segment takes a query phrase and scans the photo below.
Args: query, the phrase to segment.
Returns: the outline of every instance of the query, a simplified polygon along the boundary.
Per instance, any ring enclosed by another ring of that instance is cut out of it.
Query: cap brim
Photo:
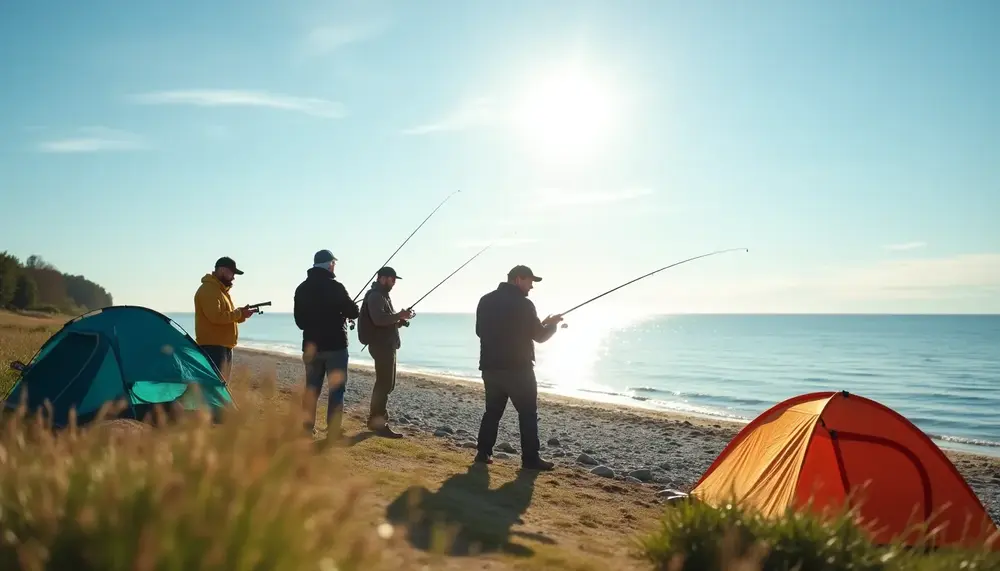
[[[238,269],[234,269],[233,272],[237,275],[243,275],[244,273],[243,271]]]
[[[542,278],[537,276],[532,276],[532,281],[537,283],[542,281]]]

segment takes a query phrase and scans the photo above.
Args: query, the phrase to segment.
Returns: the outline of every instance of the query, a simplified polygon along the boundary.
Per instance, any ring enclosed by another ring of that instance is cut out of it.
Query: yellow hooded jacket
[[[200,345],[218,345],[230,348],[236,347],[238,336],[237,324],[245,321],[240,310],[235,308],[229,293],[231,286],[226,286],[210,273],[201,278],[201,284],[194,295],[195,313],[195,340]]]

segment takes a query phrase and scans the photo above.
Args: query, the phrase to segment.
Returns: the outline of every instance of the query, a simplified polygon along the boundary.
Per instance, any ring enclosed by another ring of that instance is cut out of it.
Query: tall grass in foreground
[[[311,440],[303,437],[300,425],[291,418],[254,410],[250,415],[237,413],[214,428],[205,414],[189,415],[172,426],[158,427],[122,420],[98,423],[87,429],[68,429],[55,435],[38,420],[7,412],[0,420],[0,569],[34,571],[46,569],[99,570],[313,570],[324,571],[380,568],[378,540],[374,524],[352,518],[359,490],[330,476],[331,462],[315,452]]]
[[[640,554],[658,570],[669,571],[759,570],[764,571],[812,570],[831,571],[933,571],[1000,570],[1000,554],[984,550],[942,551],[926,554],[900,547],[878,547],[871,544],[865,531],[857,525],[850,513],[825,521],[806,513],[791,514],[777,521],[769,521],[733,505],[718,509],[693,501],[682,501],[667,507],[657,529],[639,539]]]

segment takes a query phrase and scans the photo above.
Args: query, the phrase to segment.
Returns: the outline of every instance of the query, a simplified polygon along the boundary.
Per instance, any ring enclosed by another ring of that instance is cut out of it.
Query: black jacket
[[[303,352],[309,344],[314,344],[315,351],[331,351],[346,349],[348,345],[346,319],[356,319],[359,315],[359,309],[352,300],[343,284],[337,281],[332,273],[326,269],[313,267],[307,271],[307,278],[296,288],[294,296],[294,321],[303,334]]]
[[[476,333],[480,340],[480,370],[516,370],[533,369],[535,356],[534,349],[534,342],[545,342],[556,332],[555,326],[544,327],[538,317],[535,306],[517,286],[505,282],[499,284],[497,289],[483,296],[478,303],[476,318]]]

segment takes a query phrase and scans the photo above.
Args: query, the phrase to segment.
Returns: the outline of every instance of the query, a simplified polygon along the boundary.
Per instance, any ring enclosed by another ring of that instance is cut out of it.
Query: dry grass
[[[320,561],[334,562],[337,569],[421,568],[446,569],[645,569],[649,566],[638,557],[631,538],[642,529],[639,522],[655,522],[659,512],[648,491],[576,472],[519,473],[514,464],[497,463],[488,469],[470,469],[469,451],[448,448],[427,436],[414,435],[402,440],[372,439],[357,417],[345,419],[346,439],[339,445],[325,448],[301,436],[295,414],[301,394],[277,387],[273,370],[253,374],[237,365],[231,385],[240,412],[215,429],[195,417],[179,426],[154,428],[131,421],[105,422],[55,438],[23,419],[6,417],[0,455],[0,530],[13,529],[18,541],[0,548],[0,569],[43,569],[43,561],[84,569],[130,569],[140,553],[153,569],[251,568],[266,559],[268,569],[316,569]],[[27,361],[62,322],[0,314],[0,359]]]

